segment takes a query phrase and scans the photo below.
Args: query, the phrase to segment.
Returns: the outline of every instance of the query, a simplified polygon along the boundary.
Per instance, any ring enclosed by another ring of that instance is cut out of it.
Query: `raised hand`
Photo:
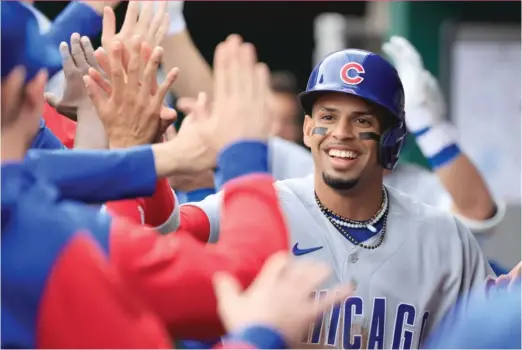
[[[119,148],[151,143],[155,140],[165,131],[167,123],[171,123],[175,117],[175,111],[172,110],[166,121],[162,121],[162,103],[170,85],[175,81],[178,71],[174,69],[168,73],[166,78],[160,86],[156,88],[155,84],[158,67],[161,61],[163,51],[161,47],[156,47],[149,56],[150,47],[144,42],[140,36],[135,36],[130,39],[129,50],[129,60],[126,73],[123,56],[124,46],[122,42],[116,39],[111,43],[109,53],[110,75],[111,85],[108,90],[102,86],[101,75],[94,69],[89,69],[89,75],[83,78],[90,97],[106,130],[111,148]],[[140,68],[144,66],[143,75]],[[109,96],[105,91],[110,91]]]
[[[89,67],[101,72],[101,70],[96,60],[92,45],[88,37],[82,37],[77,33],[73,33],[70,40],[71,44],[70,46],[65,42],[60,43],[60,52],[62,57],[64,76],[65,74],[65,87],[64,94],[61,100],[50,93],[46,93],[46,98],[49,104],[55,108],[60,114],[64,115],[73,120],[77,120],[77,110],[80,104],[85,103],[90,103],[87,94],[82,77],[88,73]]]
[[[322,263],[302,260],[295,261],[286,253],[277,253],[268,260],[256,279],[245,291],[239,282],[233,276],[218,272],[214,277],[214,287],[218,303],[218,311],[227,330],[234,331],[247,326],[259,324],[272,327],[279,331],[288,343],[293,343],[301,340],[303,335],[308,332],[310,324],[316,321],[320,315],[328,310],[335,304],[342,302],[352,294],[352,286],[346,285],[332,291],[325,297],[316,302],[315,298],[311,296],[313,292],[319,290],[330,274],[330,268]]]
[[[206,141],[207,147],[217,152],[226,146],[239,140],[249,139],[266,141],[270,135],[271,122],[267,108],[269,92],[269,72],[265,64],[257,62],[255,49],[251,43],[243,43],[241,36],[232,35],[217,46],[214,57],[214,73],[213,82],[214,99],[210,111],[205,100],[207,95],[201,93],[196,102],[186,99],[180,100],[180,108],[189,110],[188,125],[182,125],[177,138],[189,139],[184,134],[190,135],[193,133],[191,125],[196,124],[200,134]]]
[[[169,17],[167,11],[168,1],[161,1],[155,10],[153,1],[146,1],[140,6],[140,1],[130,1],[128,6],[123,25],[119,33],[116,34],[116,21],[114,11],[109,7],[105,7],[103,16],[102,45],[105,51],[109,51],[111,42],[116,39],[122,42],[127,46],[133,36],[138,35],[152,48],[158,46],[165,37],[169,26]],[[124,62],[123,66],[126,68],[130,58],[126,49],[122,53]]]
[[[382,49],[393,61],[403,84],[405,92],[406,125],[413,132],[438,124],[445,119],[446,111],[446,105],[441,90],[437,81],[430,72],[425,69],[421,56],[412,44],[403,37],[393,36],[389,41],[383,44]]]

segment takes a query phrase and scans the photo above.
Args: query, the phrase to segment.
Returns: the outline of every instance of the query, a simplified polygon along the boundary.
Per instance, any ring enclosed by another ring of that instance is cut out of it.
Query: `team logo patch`
[[[365,78],[361,75],[365,73],[364,67],[360,64],[356,62],[349,62],[342,67],[340,73],[341,80],[345,83],[349,85],[357,85],[361,83]]]

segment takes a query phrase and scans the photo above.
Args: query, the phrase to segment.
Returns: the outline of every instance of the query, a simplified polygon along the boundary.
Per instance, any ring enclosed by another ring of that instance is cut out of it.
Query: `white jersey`
[[[392,173],[385,176],[384,181],[386,185],[397,189],[413,197],[420,202],[434,206],[447,211],[451,210],[452,199],[450,195],[443,186],[438,177],[433,173],[419,166],[412,164],[398,164]]]
[[[389,210],[385,237],[382,245],[376,249],[370,250],[355,246],[342,236],[321,212],[314,198],[313,175],[307,177],[275,182],[279,198],[290,232],[290,244],[297,259],[312,259],[325,262],[334,270],[331,278],[317,293],[318,298],[329,292],[341,283],[352,282],[356,288],[354,297],[347,299],[342,306],[325,315],[320,323],[311,329],[305,342],[323,347],[350,348],[418,348],[422,339],[441,319],[461,295],[466,295],[471,288],[483,286],[487,275],[494,275],[469,230],[452,215],[416,201],[403,193],[389,188]],[[194,204],[208,213],[219,211],[221,193]],[[218,239],[219,215],[209,215],[213,240]],[[371,245],[376,243],[378,235],[366,242]]]
[[[310,152],[303,147],[295,143],[279,137],[272,137],[269,141],[269,161],[272,174],[276,180],[283,180],[293,178],[302,177],[313,173],[313,160]]]

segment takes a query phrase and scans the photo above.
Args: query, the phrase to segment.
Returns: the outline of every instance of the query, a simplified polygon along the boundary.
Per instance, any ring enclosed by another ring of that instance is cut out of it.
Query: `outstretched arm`
[[[288,239],[287,230],[278,203],[271,176],[259,174],[241,178],[227,184],[224,192],[223,213],[220,236],[220,240],[216,245],[208,246],[195,240],[189,232],[179,231],[174,234],[161,236],[154,232],[118,219],[114,219],[108,243],[111,260],[128,283],[164,321],[172,335],[179,338],[204,340],[223,335],[224,331],[216,310],[216,301],[211,281],[213,274],[218,271],[225,271],[235,276],[244,286],[248,286],[260,270],[266,259],[275,252],[288,249]]]

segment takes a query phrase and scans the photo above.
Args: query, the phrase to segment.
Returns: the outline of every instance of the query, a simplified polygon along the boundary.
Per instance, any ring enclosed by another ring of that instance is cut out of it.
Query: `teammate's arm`
[[[166,324],[172,335],[178,338],[204,340],[223,335],[223,330],[216,309],[216,301],[211,281],[213,275],[217,270],[232,273],[245,287],[253,280],[267,258],[275,252],[288,249],[288,240],[287,231],[282,214],[279,208],[272,177],[267,175],[254,175],[233,181],[226,185],[224,193],[220,240],[216,245],[208,246],[196,241],[189,232],[179,231],[171,235],[159,236],[154,232],[117,219],[113,221],[109,248],[111,259],[125,280]]]
[[[153,154],[149,145],[125,150],[97,151],[61,151],[33,150],[29,151],[26,158],[27,164],[37,173],[58,187],[63,197],[88,203],[101,203],[112,200],[152,195],[155,191],[157,178]]]
[[[482,231],[489,231],[500,223],[505,213],[505,203],[495,202],[484,180],[467,155],[462,152],[455,138],[452,125],[446,121],[446,105],[441,91],[437,81],[424,67],[421,57],[414,47],[403,37],[392,37],[391,41],[383,45],[383,50],[393,58],[402,81],[407,96],[406,103],[406,124],[409,130],[414,136],[419,147],[437,176],[452,199],[452,211],[475,233]]]
[[[176,96],[185,97],[191,97],[195,98],[200,92],[206,92],[208,97],[212,99],[213,87],[212,72],[209,65],[196,47],[187,29],[183,13],[183,9],[184,1],[169,2],[168,8],[168,12],[170,19],[169,29],[166,36],[160,45],[164,48],[163,65],[166,71],[167,71],[177,66],[183,72],[172,86],[171,89]],[[183,51],[183,56],[178,53]]]
[[[37,322],[37,348],[44,348],[162,348],[169,348],[171,344],[162,325],[153,313],[147,311],[143,304],[130,293],[112,266],[108,265],[105,258],[87,234],[77,234],[65,248],[54,265],[42,296]]]

